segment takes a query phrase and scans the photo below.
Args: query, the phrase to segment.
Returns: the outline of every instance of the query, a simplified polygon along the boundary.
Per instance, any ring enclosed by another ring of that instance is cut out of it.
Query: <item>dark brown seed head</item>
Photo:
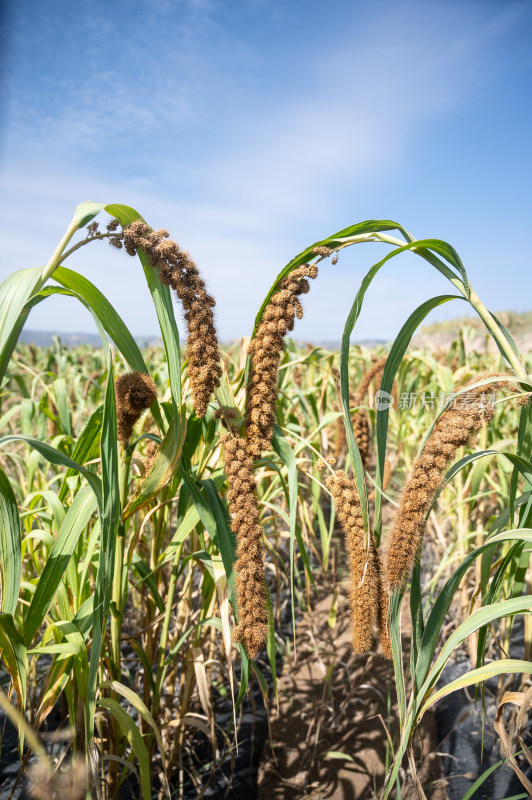
[[[205,284],[196,266],[187,252],[181,250],[176,242],[168,238],[169,233],[165,230],[152,231],[146,223],[138,220],[125,228],[123,233],[125,250],[132,256],[140,248],[145,252],[151,267],[157,270],[161,281],[175,291],[183,306],[188,329],[188,374],[196,413],[198,417],[204,417],[212,393],[219,387],[222,370],[212,308],[216,305],[214,299],[206,293]]]
[[[117,433],[119,441],[125,444],[129,441],[135,424],[143,413],[147,410],[156,398],[156,388],[151,376],[137,372],[131,372],[118,377],[115,381],[115,391],[117,414]]]

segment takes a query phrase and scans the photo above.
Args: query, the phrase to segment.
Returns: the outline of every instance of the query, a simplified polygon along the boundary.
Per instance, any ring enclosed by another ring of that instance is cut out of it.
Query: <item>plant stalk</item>
[[[45,267],[43,268],[41,277],[35,292],[39,291],[46,282],[53,274],[53,273],[61,261],[63,253],[68,243],[78,229],[78,222],[75,215],[58,245]]]

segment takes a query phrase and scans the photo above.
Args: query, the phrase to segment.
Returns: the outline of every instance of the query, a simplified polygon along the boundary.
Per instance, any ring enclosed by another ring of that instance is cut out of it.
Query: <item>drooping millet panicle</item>
[[[149,375],[137,372],[130,372],[115,378],[115,390],[117,417],[117,432],[118,440],[124,444],[129,441],[135,424],[156,398],[156,386]]]
[[[233,638],[244,646],[250,658],[254,658],[259,651],[265,647],[268,627],[267,602],[264,567],[262,536],[252,459],[247,452],[245,440],[236,433],[226,433],[221,437],[222,451],[228,481],[230,488],[227,494],[232,521],[231,528],[237,538],[236,584],[238,607],[238,623],[234,631]]]
[[[422,452],[415,461],[404,489],[400,503],[392,524],[386,562],[385,580],[390,592],[400,589],[406,581],[421,547],[426,517],[435,494],[441,485],[443,473],[454,458],[458,448],[469,444],[476,430],[480,429],[485,421],[489,421],[494,416],[494,407],[486,399],[486,395],[494,395],[494,383],[471,389],[457,398],[451,406],[442,413],[426,443]],[[496,383],[498,389],[506,384]],[[476,378],[474,383],[482,379]],[[495,376],[481,376],[485,378]]]
[[[371,649],[373,640],[373,627],[377,619],[381,601],[378,556],[373,536],[371,536],[369,547],[366,547],[362,512],[359,494],[354,480],[350,479],[343,470],[338,470],[328,477],[326,483],[336,504],[336,510],[345,538],[350,574],[350,602],[352,618],[352,642],[354,651],[359,654],[367,652]]]
[[[367,413],[363,410],[357,410],[352,417],[353,430],[364,468],[368,467],[370,452],[370,426]],[[376,378],[379,385],[387,358],[386,356],[374,363],[370,369],[365,372],[357,392],[352,397],[354,405],[362,405],[371,382]]]
[[[378,390],[380,388],[384,370],[388,356],[384,356],[379,359],[376,359],[372,365],[364,374],[358,390],[358,394],[360,398],[364,399],[372,382]],[[394,404],[397,406],[398,399],[396,382],[394,381],[391,392],[392,394]]]
[[[385,365],[387,360],[387,356],[383,356],[382,358],[376,360],[368,370],[364,373],[358,389],[358,395],[363,399],[365,396],[372,381],[375,381],[376,385],[380,386]]]
[[[389,458],[385,458],[384,465],[383,475],[382,480],[382,490],[384,493],[389,485],[392,473],[392,464]],[[370,500],[374,500],[376,495],[376,490],[374,489],[370,494],[368,498]]]
[[[199,273],[198,269],[187,252],[181,251],[178,244],[170,239],[167,230],[152,231],[146,223],[137,220],[123,230],[124,246],[129,255],[135,255],[138,249],[143,248],[151,267],[157,270],[162,283],[174,289],[183,306],[188,329],[187,355],[188,359],[188,373],[196,413],[198,417],[204,417],[211,395],[219,386],[222,372],[217,335],[214,325],[213,308],[216,302],[206,291],[205,284]]]
[[[367,412],[363,408],[354,412],[352,416],[352,426],[356,441],[360,452],[363,465],[367,469],[369,464],[371,447],[370,434],[370,424]],[[350,406],[363,406],[369,386],[373,381],[379,387],[387,359],[387,355],[375,361],[372,365],[364,374],[357,391],[352,393],[350,397]],[[345,446],[345,432],[343,424],[339,419],[338,429],[339,433],[336,444],[335,454],[338,458]],[[398,401],[395,383],[392,390],[394,402]]]
[[[378,577],[379,595],[378,621],[379,625],[381,647],[383,656],[387,659],[393,659],[391,641],[391,637],[388,618],[389,602],[390,598],[389,593],[385,585],[383,578],[384,572],[380,548],[376,555]]]
[[[369,463],[370,453],[370,425],[368,417],[364,410],[357,410],[352,418],[353,431],[364,468],[367,469]],[[357,405],[363,402],[357,394],[353,400]]]
[[[281,354],[283,350],[283,339],[287,332],[293,329],[295,318],[302,319],[303,311],[298,295],[307,293],[310,289],[308,278],[315,279],[318,273],[317,264],[302,264],[282,280],[265,308],[255,336],[248,347],[252,367],[246,393],[246,425],[248,449],[253,458],[259,458],[262,452],[270,449],[276,413],[278,371]]]
[[[370,427],[369,420],[366,414],[363,410],[357,410],[352,417],[352,427],[356,442],[360,452],[363,465],[366,470],[368,468],[370,452]],[[346,437],[345,426],[342,416],[337,420],[337,435],[335,445],[335,458],[339,459],[346,447]],[[355,395],[352,404],[357,405],[361,402]]]

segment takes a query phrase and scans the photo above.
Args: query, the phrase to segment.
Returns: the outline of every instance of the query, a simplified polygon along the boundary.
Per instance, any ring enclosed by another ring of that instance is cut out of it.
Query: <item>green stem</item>
[[[117,236],[116,232],[110,232],[103,234],[99,233],[88,237],[84,239],[77,243],[73,246],[66,252],[62,256],[59,263],[63,263],[66,259],[76,251],[87,244],[95,240],[101,240],[107,238],[111,238]]]
[[[160,637],[158,649],[158,662],[156,683],[152,703],[152,715],[156,716],[158,709],[162,686],[166,672],[164,665],[173,605],[178,576],[179,566],[183,544],[184,543],[180,543],[173,560],[172,569],[168,586],[165,610],[165,614]]]
[[[36,289],[37,292],[46,282],[50,278],[62,259],[63,253],[68,243],[78,229],[79,226],[77,217],[74,216],[65,233],[51,257],[46,266],[43,268],[41,278]]]
[[[124,565],[125,526],[121,521],[117,536],[111,599],[111,609],[112,613],[110,625],[111,633],[111,662],[114,674],[113,678],[119,681],[121,672],[121,653],[120,646],[123,610],[122,605],[123,599]],[[119,479],[121,507],[124,508],[127,503],[127,497],[129,484],[130,458],[125,452],[121,461]]]

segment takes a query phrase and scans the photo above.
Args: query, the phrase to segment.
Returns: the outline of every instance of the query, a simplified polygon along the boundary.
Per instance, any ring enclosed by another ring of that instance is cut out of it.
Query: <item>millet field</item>
[[[416,239],[395,221],[373,220],[352,225],[307,247],[275,276],[250,332],[235,344],[218,341],[212,298],[195,262],[169,232],[152,227],[130,206],[82,203],[46,266],[13,272],[0,287],[0,662],[1,759],[13,768],[0,779],[1,798],[142,798],[361,798],[409,800],[495,797],[493,780],[503,774],[514,800],[532,796],[532,760],[529,713],[532,702],[532,462],[532,379],[529,355],[518,350],[509,328],[482,304],[454,247],[439,239]],[[413,309],[392,344],[370,349],[353,343],[352,335],[370,285],[406,250],[448,279],[450,291]],[[75,271],[77,250],[87,246],[97,255],[109,245],[146,276],[146,301],[154,302],[161,345],[142,349],[90,275]],[[368,262],[336,352],[296,341],[307,292],[314,292],[346,248],[361,245]],[[19,340],[32,308],[43,301],[52,311],[57,294],[89,309],[101,338],[101,347],[36,347]],[[462,327],[447,348],[421,350],[410,343],[431,310],[450,301],[474,314],[487,347],[472,350]],[[475,716],[479,761],[465,772],[444,745],[460,726],[443,735],[441,720],[457,700]]]

